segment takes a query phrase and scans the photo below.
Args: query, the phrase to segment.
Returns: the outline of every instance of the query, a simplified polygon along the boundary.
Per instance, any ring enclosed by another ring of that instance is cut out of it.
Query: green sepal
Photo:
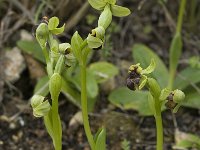
[[[140,80],[139,86],[139,90],[140,90],[146,85],[147,81],[147,76],[143,75],[142,76]]]
[[[42,48],[46,46],[46,43],[48,38],[49,32],[47,25],[48,24],[42,23],[41,23],[36,30],[36,38],[38,42]]]
[[[113,16],[120,17],[128,16],[131,12],[128,8],[116,5],[111,5],[111,11]]]
[[[59,18],[57,17],[52,17],[51,19],[50,17],[48,24],[48,28],[49,30],[53,30],[53,29],[57,28],[57,27],[59,24]]]
[[[112,20],[112,13],[110,9],[110,5],[107,4],[104,9],[99,18],[98,22],[98,26],[102,26],[106,31],[107,28],[110,24]]]
[[[44,97],[39,95],[34,95],[31,99],[31,105],[33,109],[33,115],[36,117],[42,117],[47,115],[51,108],[51,106],[48,101],[49,100],[45,100],[44,102]]]
[[[63,26],[59,28],[57,28],[59,24],[59,19],[57,17],[53,17],[49,19],[48,26],[49,31],[53,34],[57,35],[63,33],[65,26],[65,24],[63,24]]]
[[[166,100],[169,95],[171,92],[171,90],[167,88],[163,88],[165,89],[162,89],[159,99],[162,101]]]
[[[104,128],[100,128],[95,136],[95,150],[106,150],[106,129]]]
[[[98,48],[102,46],[103,45],[103,41],[100,39],[91,35],[90,33],[87,38],[88,47],[92,49],[94,48]]]
[[[98,27],[92,30],[92,35],[98,38],[103,39],[104,39],[105,33],[105,29],[101,26]]]
[[[60,75],[58,74],[60,73],[54,73],[51,77],[49,83],[49,90],[51,94],[51,97],[54,98],[59,96],[61,90],[62,84],[62,79]]]
[[[40,95],[34,95],[31,99],[31,104],[32,108],[35,108],[39,105],[44,101],[45,97]]]
[[[106,5],[106,2],[103,0],[88,0],[89,4],[95,9],[99,10],[103,10]]]
[[[156,68],[156,64],[154,59],[151,59],[151,62],[149,66],[145,69],[141,71],[141,74],[148,74],[152,73],[155,69]]]
[[[81,49],[81,44],[83,43],[83,39],[81,37],[78,33],[77,30],[72,37],[71,40],[71,42],[72,52],[76,58],[79,62],[81,64],[82,64],[82,60]]]
[[[71,45],[68,43],[62,43],[60,44],[59,45],[59,51],[64,54],[65,54],[66,50],[67,50],[68,53],[71,52]]]
[[[116,4],[116,0],[103,0],[106,2],[112,5]]]
[[[59,28],[55,28],[55,29],[49,31],[53,34],[56,35],[63,33],[65,28],[65,24],[63,24],[63,26]]]

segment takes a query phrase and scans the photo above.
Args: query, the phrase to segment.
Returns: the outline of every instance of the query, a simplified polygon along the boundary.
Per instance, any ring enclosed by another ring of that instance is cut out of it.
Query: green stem
[[[155,99],[155,106],[156,114],[154,115],[156,123],[156,131],[157,137],[156,135],[157,139],[156,150],[163,150],[163,128],[162,119],[161,110],[162,104],[157,96]]]
[[[178,21],[177,25],[176,32],[181,33],[183,20],[183,17],[186,4],[186,0],[181,0],[181,4],[179,10]]]
[[[84,127],[87,138],[91,148],[93,150],[95,149],[95,144],[92,133],[91,132],[90,126],[89,123],[88,112],[87,108],[88,110],[87,99],[86,83],[86,64],[84,61],[83,64],[79,67],[81,67],[81,100],[82,114]]]
[[[157,134],[157,141],[156,150],[163,150],[163,130],[162,119],[161,112],[159,115],[158,113],[155,117]]]
[[[53,130],[53,137],[55,150],[61,150],[62,148],[62,139],[61,141],[62,137],[61,125],[60,118],[58,112],[58,97],[53,97],[52,100],[52,114]]]

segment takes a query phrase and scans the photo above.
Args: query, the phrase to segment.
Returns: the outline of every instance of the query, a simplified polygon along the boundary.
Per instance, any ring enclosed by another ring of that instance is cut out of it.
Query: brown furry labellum
[[[167,98],[167,103],[164,105],[169,109],[174,109],[177,105],[178,104],[174,102],[173,99],[174,94],[172,93],[171,92]]]
[[[138,87],[140,82],[141,76],[141,75],[136,72],[137,68],[135,69],[129,73],[129,75],[126,81],[126,84],[129,89],[135,91]]]

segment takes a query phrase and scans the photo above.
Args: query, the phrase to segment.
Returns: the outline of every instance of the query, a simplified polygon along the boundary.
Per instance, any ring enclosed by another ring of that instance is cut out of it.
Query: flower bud
[[[98,27],[92,30],[92,34],[91,35],[95,37],[99,38],[103,40],[105,35],[105,29],[101,26]]]
[[[182,102],[185,98],[185,94],[180,90],[177,89],[173,91],[174,97],[173,98],[174,102],[178,103]]]
[[[48,27],[46,23],[42,23],[37,27],[36,32],[36,38],[39,43],[41,47],[45,47],[48,37],[49,33]]]
[[[49,100],[45,100],[44,102],[45,97],[44,97],[40,95],[34,95],[31,99],[31,105],[33,109],[33,115],[36,117],[42,117],[47,115],[51,107],[51,106],[48,101]]]

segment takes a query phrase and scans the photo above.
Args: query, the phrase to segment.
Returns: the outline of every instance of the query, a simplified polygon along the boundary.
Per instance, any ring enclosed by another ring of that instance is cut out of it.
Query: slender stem
[[[169,70],[171,70],[169,76],[168,87],[169,89],[173,89],[174,80],[175,76],[175,71],[171,69]]]
[[[88,113],[87,106],[88,108],[87,102],[87,98],[86,83],[86,64],[84,61],[83,64],[79,67],[81,67],[81,100],[82,114],[84,127],[87,138],[89,143],[92,150],[94,150],[95,146],[95,141],[94,143],[93,135],[92,135],[89,123]]]
[[[157,134],[157,141],[156,150],[163,150],[163,130],[162,119],[161,112],[159,115],[158,113],[155,117]]]
[[[62,148],[62,143],[61,139],[62,137],[60,131],[61,128],[60,119],[58,112],[58,97],[54,97],[53,99],[52,97],[52,116],[53,126],[53,130],[54,144],[55,150],[61,150]]]
[[[161,110],[162,104],[157,96],[156,98],[155,96],[155,108],[156,112],[154,116],[155,117],[156,125],[156,129],[157,131],[156,130],[157,137],[156,135],[157,139],[156,150],[163,150],[163,128],[162,119]]]
[[[183,20],[183,17],[186,4],[186,0],[181,0],[181,4],[179,10],[178,21],[177,25],[176,32],[181,33]]]

